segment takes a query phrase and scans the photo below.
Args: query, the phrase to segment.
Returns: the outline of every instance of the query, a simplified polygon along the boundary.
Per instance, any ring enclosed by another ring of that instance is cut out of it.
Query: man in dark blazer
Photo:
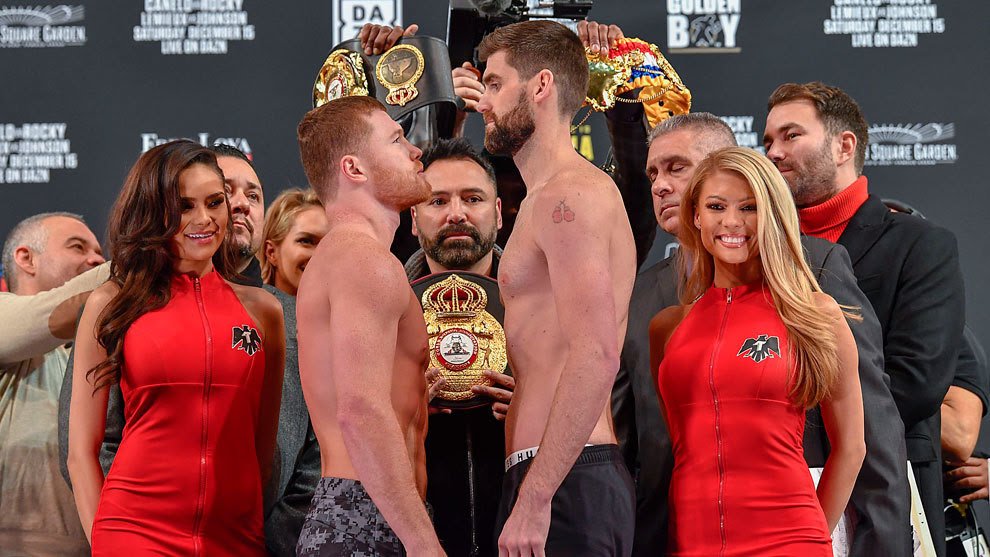
[[[880,327],[867,299],[856,286],[847,254],[842,247],[812,238],[802,238],[809,263],[824,290],[842,304],[861,308],[862,323],[850,323],[859,351],[859,367],[865,410],[865,434],[868,452],[849,503],[856,517],[851,556],[910,556],[909,507],[903,431],[883,370]],[[675,255],[641,272],[635,283],[629,315],[629,322],[613,399],[617,434],[631,470],[637,470],[637,517],[634,556],[659,555],[666,548],[668,515],[667,496],[673,463],[669,436],[661,414],[649,362],[648,322],[661,309],[678,303]],[[653,184],[653,203],[659,225],[666,231],[675,235],[680,225],[679,202],[698,163],[711,151],[736,144],[730,128],[716,117],[704,112],[670,118],[651,132],[647,172]],[[823,467],[829,447],[818,409],[809,412],[805,433],[805,454],[809,467]]]
[[[906,434],[907,455],[913,469],[936,552],[945,556],[939,408],[952,380],[960,347],[965,315],[963,282],[954,234],[923,219],[889,210],[878,197],[869,194],[862,171],[868,138],[866,122],[855,101],[840,89],[815,82],[804,84],[783,84],[771,95],[764,142],[767,153],[787,181],[794,196],[803,233],[839,243],[848,251],[859,286],[869,299],[882,327],[885,368]]]

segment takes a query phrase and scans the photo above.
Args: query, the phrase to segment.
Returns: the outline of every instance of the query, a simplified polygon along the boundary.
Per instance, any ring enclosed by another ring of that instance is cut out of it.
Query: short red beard
[[[428,200],[431,194],[431,187],[422,174],[418,172],[403,173],[395,170],[382,168],[376,164],[372,169],[371,176],[376,186],[378,199],[385,205],[394,208],[398,213]]]

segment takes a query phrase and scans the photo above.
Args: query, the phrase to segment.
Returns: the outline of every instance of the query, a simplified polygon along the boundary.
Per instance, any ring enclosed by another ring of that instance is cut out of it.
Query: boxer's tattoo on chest
[[[561,201],[554,209],[552,213],[552,221],[557,224],[564,222],[571,222],[575,220],[575,214],[568,206],[564,200]]]

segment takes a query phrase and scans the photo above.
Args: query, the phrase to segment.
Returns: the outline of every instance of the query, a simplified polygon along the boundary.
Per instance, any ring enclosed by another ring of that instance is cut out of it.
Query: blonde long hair
[[[766,157],[749,148],[729,147],[712,152],[699,165],[682,200],[680,211],[682,223],[691,223],[697,210],[702,186],[717,171],[736,173],[748,182],[756,201],[757,219],[757,240],[764,279],[768,285],[775,307],[787,330],[789,342],[789,357],[795,365],[789,393],[792,403],[805,408],[813,407],[828,396],[838,374],[837,341],[830,316],[818,307],[813,295],[822,290],[806,261],[801,243],[797,213],[793,198],[782,176]],[[689,224],[682,224],[679,236],[682,251],[680,259],[682,303],[691,303],[704,293],[714,282],[714,259],[702,243],[700,230]],[[849,317],[856,318],[847,308],[843,308]]]
[[[286,237],[298,214],[310,208],[320,208],[324,207],[316,193],[311,189],[290,188],[282,192],[269,206],[264,223],[262,248],[257,255],[262,270],[262,281],[273,286],[277,269],[268,260],[265,247],[270,240],[274,245],[280,244]]]

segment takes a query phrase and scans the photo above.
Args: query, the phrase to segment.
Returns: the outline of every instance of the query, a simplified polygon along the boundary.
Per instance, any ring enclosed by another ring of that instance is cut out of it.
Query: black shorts
[[[635,499],[634,484],[616,444],[585,447],[552,499],[550,528],[545,548],[548,557],[586,556],[631,556],[635,522]],[[496,526],[496,540],[500,533],[518,496],[518,490],[532,461],[528,459],[509,468],[504,476],[502,494]]]
[[[296,548],[296,555],[302,557],[356,556],[361,557],[388,557],[405,555],[402,544],[361,484],[354,480],[329,477],[322,477],[316,487],[309,512],[304,523]]]

